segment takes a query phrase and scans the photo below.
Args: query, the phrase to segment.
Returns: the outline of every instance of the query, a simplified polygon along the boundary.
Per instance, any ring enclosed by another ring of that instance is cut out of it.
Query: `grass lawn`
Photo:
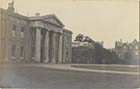
[[[124,66],[120,66],[106,65],[99,65],[101,64],[97,65],[93,65],[89,64],[90,65],[71,65],[72,67],[79,68],[91,69],[100,70],[108,70],[117,71],[130,72],[139,72],[139,67],[138,66],[134,67]]]

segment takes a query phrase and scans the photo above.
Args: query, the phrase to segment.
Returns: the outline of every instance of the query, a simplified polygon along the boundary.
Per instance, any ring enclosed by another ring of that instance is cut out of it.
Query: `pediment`
[[[56,15],[52,14],[54,15],[47,15],[42,17],[42,21],[43,20],[50,23],[54,24],[61,27],[64,27],[64,24],[58,19]]]

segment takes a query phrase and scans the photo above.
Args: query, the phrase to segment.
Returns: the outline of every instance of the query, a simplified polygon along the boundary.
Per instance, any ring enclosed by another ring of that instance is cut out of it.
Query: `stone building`
[[[34,16],[32,17],[27,17],[14,12],[14,3],[12,2],[11,4],[10,2],[7,10],[1,8],[0,11],[0,62],[32,62],[51,63],[64,63],[71,62],[71,48],[72,32],[68,30],[64,29],[64,24],[53,14],[42,16],[38,13]]]
[[[115,45],[115,49],[114,50],[120,58],[122,60],[125,62],[129,62],[128,61],[132,64],[138,64],[139,62],[139,43],[136,39],[134,40],[130,43],[126,42],[122,42],[122,40],[118,41],[116,41]]]

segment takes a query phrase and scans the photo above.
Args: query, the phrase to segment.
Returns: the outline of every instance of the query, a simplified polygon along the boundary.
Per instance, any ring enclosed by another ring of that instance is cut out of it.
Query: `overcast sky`
[[[56,14],[59,19],[63,22],[67,29],[71,30],[73,33],[73,39],[77,34],[82,33],[86,35],[91,37],[93,40],[98,41],[104,41],[104,47],[109,48],[115,47],[114,46],[115,41],[120,39],[121,38],[125,41],[131,42],[135,37],[138,41],[139,35],[139,3],[135,1],[131,0],[127,1],[128,0],[120,1],[122,0],[117,1],[105,0],[59,0],[15,0],[15,8],[18,13],[28,16],[33,16],[35,12],[36,13],[40,13],[41,15],[52,14]],[[2,8],[7,8],[7,3],[11,1],[12,0],[2,0]]]

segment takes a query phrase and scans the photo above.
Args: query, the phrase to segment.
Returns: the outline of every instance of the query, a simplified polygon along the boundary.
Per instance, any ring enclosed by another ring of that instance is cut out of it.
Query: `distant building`
[[[78,41],[76,41],[72,42],[72,62],[75,63],[103,63],[103,58],[102,58],[98,60],[96,59],[98,59],[97,56],[99,55],[103,55],[97,52],[98,48],[100,50],[98,51],[104,50],[103,45],[103,41],[101,42],[96,42],[92,40],[91,41],[87,40],[81,40],[83,41],[80,40]]]
[[[72,47],[81,47],[79,46],[83,47],[81,46],[85,47],[88,47],[90,43],[86,42],[75,41],[73,42],[72,43]]]
[[[136,39],[134,40],[130,43],[126,42],[122,42],[122,40],[118,41],[115,42],[115,46],[114,50],[120,58],[122,60],[125,62],[129,61],[130,63],[134,64],[138,64],[139,62],[139,43]]]
[[[94,50],[88,47],[80,46],[78,47],[72,47],[72,63],[95,63],[95,59],[92,57],[95,55],[93,55],[91,50]]]
[[[38,13],[34,16],[32,17],[27,17],[14,12],[14,2],[10,3],[9,2],[9,6],[7,10],[0,8],[0,63],[7,62],[24,62],[22,61],[33,62],[31,61],[46,63],[66,63],[71,61],[71,46],[72,32],[68,30],[64,29],[64,24],[58,19],[56,15],[53,14],[42,16]]]
[[[93,43],[85,42],[81,41],[83,42],[79,41],[75,41],[73,42],[72,43],[72,62],[75,63],[93,63],[92,60],[93,62],[93,58],[91,54],[90,49],[94,49],[94,44]]]
[[[83,42],[78,41],[74,41],[73,43],[72,41],[72,47],[88,47],[92,48],[93,47],[94,49],[94,44],[92,43],[81,41]],[[97,43],[103,47],[103,41],[99,42],[95,42]]]

